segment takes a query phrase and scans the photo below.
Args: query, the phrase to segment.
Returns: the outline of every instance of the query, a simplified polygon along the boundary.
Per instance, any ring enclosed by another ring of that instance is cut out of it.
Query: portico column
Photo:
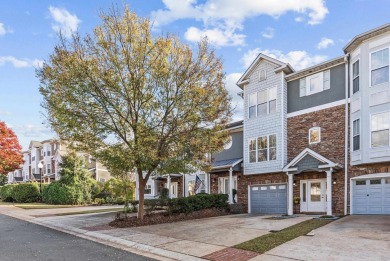
[[[293,215],[293,178],[294,174],[291,174],[287,173],[288,177],[288,215]]]
[[[233,204],[233,193],[232,191],[234,187],[233,176],[233,171],[232,166],[229,170],[229,203],[232,204]]]
[[[330,170],[326,171],[327,177],[327,215],[331,216],[332,214],[332,167]]]
[[[168,175],[167,180],[168,195],[168,198],[171,198],[171,189],[170,191],[171,185],[171,177],[172,176]]]

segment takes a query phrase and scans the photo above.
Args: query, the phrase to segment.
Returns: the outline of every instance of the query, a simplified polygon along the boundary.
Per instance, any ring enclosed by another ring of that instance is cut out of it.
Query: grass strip
[[[278,246],[296,238],[307,234],[311,231],[318,228],[330,223],[332,220],[311,219],[286,228],[277,232],[267,234],[239,244],[233,247],[240,249],[256,252],[262,254]]]
[[[112,208],[104,209],[90,210],[82,211],[72,212],[60,213],[54,215],[56,216],[63,216],[70,215],[87,214],[99,213],[110,212],[115,212],[122,211],[123,209],[123,207],[119,208]]]
[[[64,208],[71,208],[78,207],[80,206],[64,205],[57,205],[35,204],[16,204],[13,206],[18,207],[24,209],[47,209]]]

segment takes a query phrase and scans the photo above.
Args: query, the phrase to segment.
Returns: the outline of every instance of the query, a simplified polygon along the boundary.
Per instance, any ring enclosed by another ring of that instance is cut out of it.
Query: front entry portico
[[[310,149],[306,148],[287,165],[283,170],[288,176],[288,215],[293,215],[294,211],[294,202],[299,200],[300,210],[303,213],[308,212],[325,213],[332,216],[332,175],[334,171],[342,167],[338,164],[333,162]],[[306,172],[321,173],[327,174],[324,178],[304,179],[300,180],[299,184],[294,180],[294,176],[303,173],[308,173]],[[294,199],[294,187],[299,185],[299,199]]]

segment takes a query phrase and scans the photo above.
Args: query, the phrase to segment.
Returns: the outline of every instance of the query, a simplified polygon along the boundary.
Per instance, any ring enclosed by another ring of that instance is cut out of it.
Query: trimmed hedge
[[[171,199],[145,199],[144,204],[147,208],[147,212],[150,212],[159,208],[163,207],[167,208],[169,213],[185,213],[187,214],[196,211],[204,209],[216,208],[221,209],[228,209],[228,194],[198,194],[193,196]]]
[[[3,201],[8,202],[12,202],[14,201],[13,196],[13,191],[16,185],[12,184],[6,184],[8,185],[1,186],[0,189],[0,199]]]
[[[34,183],[23,183],[16,185],[13,189],[12,196],[15,202],[20,203],[26,203],[37,202],[39,201],[41,197],[39,188],[38,184]]]
[[[50,204],[61,204],[78,205],[87,203],[84,198],[84,196],[81,189],[76,186],[65,185],[65,184],[58,182],[51,182],[48,186],[44,187],[42,195],[43,202]]]

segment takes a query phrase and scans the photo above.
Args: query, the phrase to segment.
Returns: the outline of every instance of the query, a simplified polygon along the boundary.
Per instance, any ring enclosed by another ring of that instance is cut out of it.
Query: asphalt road
[[[106,261],[115,260],[148,261],[153,259],[141,256],[118,249],[81,238],[58,231],[48,228],[2,215],[0,215],[0,261],[12,261],[37,260],[41,261],[50,260],[60,261],[65,260],[77,261],[92,260],[102,260]]]

